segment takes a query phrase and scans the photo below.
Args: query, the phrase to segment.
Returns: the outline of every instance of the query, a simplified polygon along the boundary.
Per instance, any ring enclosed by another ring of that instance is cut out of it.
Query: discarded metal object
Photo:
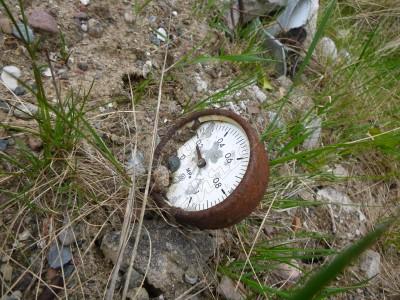
[[[276,61],[276,70],[279,75],[287,76],[288,70],[288,65],[292,65],[292,75],[295,73],[300,49],[307,49],[314,36],[316,28],[316,22],[319,4],[319,0],[293,0],[289,1],[275,0],[262,1],[248,0],[241,0],[231,6],[229,13],[224,17],[228,26],[232,31],[238,24],[244,24],[254,19],[254,25],[260,29],[261,37],[268,52]],[[259,18],[259,17],[269,13],[280,6],[285,7],[273,25],[268,28],[264,29]]]
[[[160,208],[171,216],[179,223],[196,227],[202,229],[214,229],[230,226],[240,221],[246,217],[256,208],[263,196],[268,182],[269,169],[267,155],[263,144],[250,124],[238,115],[226,110],[216,109],[211,109],[191,114],[178,121],[167,133],[161,141],[155,151],[155,169],[163,165],[168,166],[171,156],[175,155],[181,160],[178,169],[170,169],[170,185],[162,192],[154,188],[153,197]],[[158,179],[153,177],[154,182]]]

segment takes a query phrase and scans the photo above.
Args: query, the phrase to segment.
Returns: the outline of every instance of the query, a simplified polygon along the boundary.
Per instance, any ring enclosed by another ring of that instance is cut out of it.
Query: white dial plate
[[[172,174],[172,184],[170,185],[166,195],[171,206],[177,207],[187,210],[194,211],[203,210],[216,205],[226,199],[236,188],[242,180],[248,167],[250,156],[250,146],[248,138],[242,128],[231,123],[219,121],[209,121],[202,124],[197,130],[195,135],[186,142],[176,151],[181,163],[179,169]],[[199,157],[195,146],[198,145],[202,157],[206,163],[205,167],[199,168],[198,163]]]

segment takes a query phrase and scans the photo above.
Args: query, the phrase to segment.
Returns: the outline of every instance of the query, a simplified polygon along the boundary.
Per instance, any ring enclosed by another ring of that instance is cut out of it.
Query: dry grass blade
[[[135,169],[132,170],[131,181],[132,183],[129,192],[128,201],[126,207],[124,221],[122,225],[121,234],[119,245],[118,256],[117,262],[113,268],[110,286],[107,290],[106,299],[112,299],[114,294],[115,286],[117,281],[118,275],[123,259],[126,247],[134,228],[130,229],[133,217],[134,217],[135,192],[136,188],[135,181],[136,183],[135,173]],[[132,143],[131,148],[132,157],[136,157],[138,136],[137,135],[138,130],[135,109],[134,99],[133,94],[133,90],[131,82],[130,76],[128,76],[129,85],[131,98],[132,112],[135,127],[135,131],[134,146],[132,150]],[[130,279],[131,273],[131,268],[129,268],[127,279],[128,284]],[[127,127],[129,131],[129,126],[127,126]]]
[[[248,253],[246,253],[246,260],[243,267],[235,288],[235,290],[237,290],[242,277],[244,275],[245,269],[247,265],[250,261],[250,258],[256,243],[261,233],[265,223],[267,219],[271,209],[278,195],[276,194],[274,198],[272,200],[259,227],[251,247]]]
[[[153,130],[151,148],[151,153],[148,166],[148,171],[145,190],[139,220],[133,251],[130,262],[130,267],[135,260],[137,253],[138,244],[141,237],[141,230],[143,225],[143,221],[145,210],[147,204],[150,187],[151,178],[152,172],[152,168],[154,157],[154,153],[156,145],[158,126],[160,107],[161,103],[163,82],[165,73],[168,54],[168,42],[167,44],[164,57],[163,66],[161,72],[161,76],[159,86],[156,111]],[[125,283],[123,291],[122,299],[125,300],[127,293],[129,285],[129,273],[128,277]],[[170,17],[168,32],[170,31],[170,25],[171,19]]]

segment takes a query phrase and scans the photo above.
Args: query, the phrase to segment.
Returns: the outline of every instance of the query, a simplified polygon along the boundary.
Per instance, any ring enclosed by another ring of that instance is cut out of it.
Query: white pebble
[[[1,79],[4,83],[9,89],[14,90],[18,87],[18,80],[17,80],[21,75],[21,71],[18,67],[12,66],[5,66],[1,74]]]
[[[45,69],[42,73],[43,76],[48,77],[52,77],[51,69],[49,67]]]
[[[165,29],[161,27],[157,29],[157,34],[156,32],[157,39],[158,39],[163,42],[165,42],[167,38],[167,33]]]
[[[151,72],[152,68],[152,63],[149,59],[148,62],[147,60],[143,66],[142,70],[142,74],[144,78],[147,78],[148,74]]]
[[[173,16],[177,16],[178,14],[178,12],[177,11],[173,11],[172,14]]]
[[[80,0],[81,4],[85,5],[85,6],[89,5],[90,1],[91,0]]]

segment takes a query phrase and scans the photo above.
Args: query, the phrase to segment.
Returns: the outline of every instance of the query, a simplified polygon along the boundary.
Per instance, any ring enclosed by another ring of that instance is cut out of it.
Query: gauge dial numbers
[[[182,135],[181,144],[177,145],[176,154],[180,165],[171,172],[171,182],[165,194],[153,193],[153,197],[159,207],[167,211],[179,223],[193,226],[203,229],[212,229],[226,227],[237,223],[252,212],[263,197],[268,181],[268,161],[264,146],[249,123],[236,114],[225,110],[213,109],[194,113],[180,120],[172,127],[161,141],[155,152],[155,162],[159,165],[164,158],[168,143],[174,143],[172,137]],[[184,134],[189,127],[191,134]]]

